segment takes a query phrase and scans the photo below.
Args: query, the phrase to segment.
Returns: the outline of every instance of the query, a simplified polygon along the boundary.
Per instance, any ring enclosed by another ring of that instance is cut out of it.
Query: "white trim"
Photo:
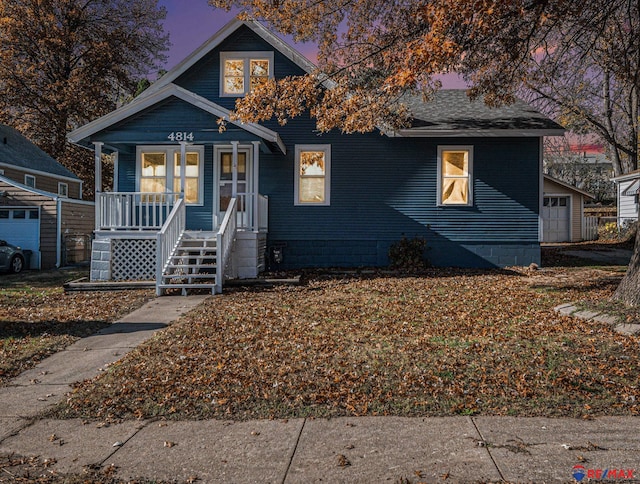
[[[411,129],[401,129],[388,136],[395,137],[494,137],[530,137],[553,136],[563,136],[566,131],[557,129],[528,129],[524,130],[520,129],[490,129],[486,130],[476,129],[443,129],[417,128]]]
[[[617,183],[623,181],[625,181],[629,179],[640,178],[640,170],[635,170],[635,171],[615,177],[611,178],[610,180]]]
[[[233,156],[235,146],[235,159],[236,167],[231,170],[235,172],[236,182],[236,186],[235,190],[237,191],[237,153],[245,153],[246,185],[246,191],[249,192],[253,186],[252,182],[254,174],[252,173],[253,161],[253,146],[249,144],[236,141],[231,141],[227,144],[218,144],[214,145],[213,166],[214,173],[213,180],[214,185],[213,216],[214,227],[217,227],[222,220],[220,220],[220,177],[221,159],[220,154],[231,152]]]
[[[135,191],[140,192],[140,184],[142,172],[142,158],[140,154],[153,152],[165,154],[166,166],[165,178],[166,182],[165,189],[169,192],[174,192],[174,181],[175,177],[174,170],[176,153],[180,153],[181,145],[138,145],[136,148],[136,170]],[[204,151],[204,145],[189,145],[186,152],[196,152],[199,154],[198,197],[198,202],[194,203],[186,203],[186,206],[204,206]]]
[[[115,151],[112,153],[114,170],[113,177],[113,190],[114,192],[118,192],[119,182],[119,151]]]
[[[294,206],[330,206],[331,182],[331,144],[296,144],[295,149],[294,178]],[[300,154],[304,151],[323,151],[325,155],[324,180],[325,180],[324,193],[324,200],[321,202],[303,202],[299,200],[300,166]]]
[[[36,188],[36,176],[29,174],[24,174],[24,185],[31,188]],[[31,185],[29,182],[30,179],[33,180]]]
[[[70,198],[60,198],[61,202],[64,203],[70,203],[80,205],[91,206],[95,206],[95,202],[93,201],[82,200]]]
[[[436,201],[436,206],[445,208],[453,207],[472,207],[474,204],[473,191],[474,180],[473,173],[474,145],[437,145],[437,188],[436,192],[437,196]],[[443,180],[442,169],[442,153],[445,151],[464,151],[468,152],[467,174],[468,184],[467,203],[442,203],[442,184]]]
[[[50,177],[58,179],[66,180],[77,183],[81,183],[81,179],[56,174],[48,172],[33,169],[29,168],[25,168],[18,165],[2,162],[0,162],[0,166],[32,174]],[[0,173],[1,176],[4,173]],[[0,170],[1,171],[5,170]]]
[[[572,194],[562,193],[545,193],[542,198],[544,201],[544,198],[557,198],[559,199],[564,198],[568,199],[566,206],[569,214],[568,221],[568,242],[574,242],[575,240],[573,234],[573,200],[574,196]],[[582,233],[582,223],[580,226],[580,230]],[[560,204],[558,207],[562,207]],[[553,241],[548,243],[554,243]]]
[[[274,79],[274,51],[226,51],[220,53],[220,68],[219,97],[242,97],[250,92],[250,82],[251,76],[249,62],[252,60],[267,60],[269,64],[268,71],[268,79]],[[244,78],[243,82],[244,86],[243,93],[226,93],[224,88],[225,86],[225,76],[224,63],[228,60],[242,60],[244,67],[243,74]]]
[[[193,52],[161,78],[153,84],[139,96],[139,98],[146,97],[154,94],[165,86],[170,84],[208,54],[216,48],[234,32],[244,24],[274,48],[307,73],[311,73],[317,70],[316,66],[300,53],[285,42],[280,39],[258,22],[254,20],[248,21],[241,21],[237,19],[233,19],[212,36]]]
[[[545,176],[543,173],[544,159],[544,139],[540,137],[538,146],[539,152],[539,163],[538,174],[539,178],[538,182],[539,188],[539,204],[538,221],[539,225],[538,230],[538,242],[542,243],[544,239],[544,220],[542,212],[543,210],[544,186]]]
[[[222,118],[248,132],[268,141],[276,143],[282,152],[286,155],[286,148],[278,133],[255,123],[243,123],[230,120],[230,111],[205,98],[171,83],[158,91],[153,96],[139,97],[131,103],[108,114],[69,133],[67,137],[70,142],[77,144],[84,139],[108,127],[155,105],[159,102],[169,97],[174,96],[217,117]]]

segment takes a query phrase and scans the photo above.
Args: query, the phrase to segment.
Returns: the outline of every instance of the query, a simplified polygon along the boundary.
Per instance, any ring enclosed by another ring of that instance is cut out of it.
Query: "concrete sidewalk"
[[[603,478],[596,473],[609,468],[608,481],[615,473],[616,481],[640,483],[640,419],[633,417],[609,417],[592,420],[537,418],[483,417],[409,418],[392,417],[268,420],[241,422],[209,420],[188,422],[128,421],[113,426],[74,420],[38,419],[42,411],[62,400],[73,382],[92,377],[180,315],[198,305],[205,297],[160,297],[106,329],[45,360],[36,368],[22,374],[9,386],[0,389],[0,452],[29,456],[36,455],[56,463],[50,468],[61,473],[81,473],[86,466],[113,467],[117,478],[191,482],[273,482],[286,483],[319,482],[391,482],[398,483],[437,482],[575,482],[574,473],[583,468],[586,477]]]

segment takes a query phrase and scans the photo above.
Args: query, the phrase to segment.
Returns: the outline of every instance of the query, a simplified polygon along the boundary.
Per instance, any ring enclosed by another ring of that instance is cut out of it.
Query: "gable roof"
[[[465,89],[442,89],[437,91],[431,101],[425,102],[420,95],[405,95],[402,100],[414,117],[411,128],[398,130],[397,135],[410,137],[443,136],[559,136],[564,135],[564,128],[521,100],[517,100],[512,104],[494,108],[488,106],[481,100],[470,100]]]
[[[640,169],[638,169],[622,175],[615,177],[611,178],[611,182],[612,181],[616,183],[637,178],[640,178]]]
[[[21,134],[16,130],[8,126],[0,124],[0,163],[27,170],[35,171],[80,181],[77,176],[54,159]]]
[[[92,135],[144,110],[149,108],[163,100],[173,96],[225,120],[229,120],[230,111],[205,98],[174,84],[170,83],[157,90],[151,95],[137,97],[130,103],[69,133],[67,137],[70,142],[78,144]],[[267,141],[275,143],[283,153],[286,153],[286,148],[278,133],[255,123],[243,123],[232,121],[227,121]]]
[[[244,25],[250,29],[268,43],[274,48],[306,72],[311,73],[316,70],[316,66],[303,55],[275,35],[258,22],[254,20],[244,21],[234,19],[229,22],[182,61],[169,71],[140,95],[139,97],[145,97],[154,93],[158,90],[171,83],[184,73],[224,41],[228,37],[239,28]]]
[[[592,199],[595,199],[595,196],[574,186],[563,181],[546,174],[543,175],[545,181],[549,181],[559,185],[564,188]]]

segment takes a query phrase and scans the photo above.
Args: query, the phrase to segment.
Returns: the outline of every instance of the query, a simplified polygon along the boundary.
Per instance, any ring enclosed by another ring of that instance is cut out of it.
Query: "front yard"
[[[61,417],[77,416],[107,420],[161,417],[177,419],[223,418],[228,419],[283,418],[307,416],[372,415],[431,416],[468,414],[570,416],[627,415],[640,413],[638,380],[640,364],[640,338],[616,334],[610,326],[559,315],[551,308],[567,301],[603,301],[611,295],[625,268],[560,267],[535,271],[521,269],[501,271],[432,270],[418,277],[371,275],[309,276],[305,286],[264,289],[227,289],[224,295],[211,299],[117,363],[97,379],[79,384],[69,401],[54,412]]]
[[[34,366],[44,358],[64,348],[80,338],[91,334],[137,308],[153,296],[153,291],[133,291],[106,293],[79,293],[65,295],[62,288],[63,283],[86,275],[86,271],[66,270],[40,272],[30,271],[15,275],[0,274],[0,386],[6,385],[9,380],[25,370]]]

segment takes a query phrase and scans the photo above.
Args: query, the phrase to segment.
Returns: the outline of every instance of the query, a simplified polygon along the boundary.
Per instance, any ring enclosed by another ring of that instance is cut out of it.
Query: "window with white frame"
[[[331,149],[330,145],[296,145],[295,150],[295,184],[294,193],[296,205],[330,205],[330,183]]]
[[[438,146],[438,205],[448,205],[469,206],[473,204],[473,196],[472,192],[473,188],[472,170],[473,162],[473,146]]]
[[[58,185],[58,195],[64,197],[68,197],[68,185],[67,183],[59,182]]]
[[[32,175],[25,174],[24,179],[24,184],[29,187],[35,188],[36,186],[36,177]]]
[[[239,97],[244,95],[273,77],[273,52],[223,52],[220,57],[221,61],[221,67],[220,92],[221,96],[233,97],[231,96]]]
[[[138,147],[139,191],[145,193],[165,193],[169,191],[179,194],[181,185],[181,152],[180,147],[170,146],[172,147]],[[198,205],[202,204],[203,188],[203,178],[202,174],[204,149],[200,146],[189,146],[186,151],[185,170],[185,203]]]

